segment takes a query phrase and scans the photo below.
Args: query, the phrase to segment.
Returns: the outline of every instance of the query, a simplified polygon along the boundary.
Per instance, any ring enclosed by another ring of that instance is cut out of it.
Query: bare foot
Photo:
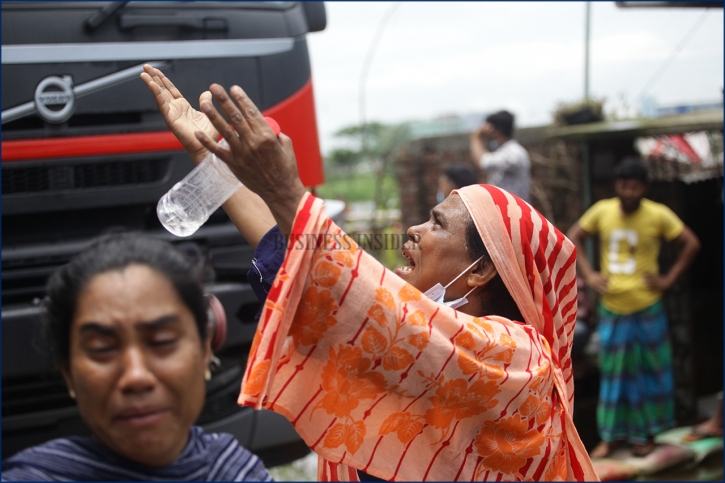
[[[655,449],[655,445],[654,441],[649,441],[646,445],[641,445],[633,444],[631,450],[632,454],[637,457],[644,457],[648,455]]]
[[[609,456],[617,449],[621,447],[623,443],[620,441],[616,441],[609,443],[602,440],[592,451],[590,454],[590,458],[605,458]]]
[[[711,437],[723,437],[723,430],[722,421],[718,421],[716,417],[708,419],[708,420],[693,427],[690,433],[683,437],[683,441],[688,442],[692,442]]]

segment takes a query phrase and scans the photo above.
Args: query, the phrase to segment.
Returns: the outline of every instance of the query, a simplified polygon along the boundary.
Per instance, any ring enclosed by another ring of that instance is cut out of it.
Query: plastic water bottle
[[[234,175],[225,163],[216,157],[213,153],[209,153],[200,164],[195,167],[186,177],[174,185],[159,201],[157,207],[157,214],[160,221],[165,228],[174,235],[181,237],[189,236],[198,230],[208,219],[242,184]],[[229,145],[222,139],[219,144],[225,148]]]
[[[187,176],[173,186],[167,193],[162,196],[157,205],[157,216],[164,227],[173,234],[180,237],[186,237],[197,231],[219,207],[235,193],[242,185],[226,164],[210,152]],[[276,134],[280,132],[278,124],[272,118],[265,118]],[[228,144],[223,138],[218,145],[228,149]]]

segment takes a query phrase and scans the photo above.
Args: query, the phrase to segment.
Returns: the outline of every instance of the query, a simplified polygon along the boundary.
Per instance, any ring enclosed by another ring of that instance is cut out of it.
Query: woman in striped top
[[[203,293],[200,274],[190,260],[168,243],[143,234],[124,233],[103,236],[54,274],[48,284],[47,316],[54,356],[60,366],[71,397],[76,399],[80,415],[92,433],[92,437],[71,437],[58,439],[23,451],[2,463],[3,481],[181,481],[270,481],[271,477],[257,457],[241,447],[230,434],[208,434],[193,425],[201,413],[205,397],[205,379],[210,379],[211,338],[207,328],[207,301]]]
[[[306,192],[299,179],[291,140],[283,134],[276,136],[251,100],[237,85],[228,92],[216,84],[200,97],[201,113],[193,110],[169,80],[150,67],[143,76],[169,126],[194,159],[210,151],[226,162],[248,191],[223,206],[237,227],[250,233],[256,259],[273,244],[266,238],[290,234],[283,256],[265,258],[260,276],[274,272],[273,282],[264,287],[265,302],[239,396],[239,404],[273,410],[287,417],[317,456],[319,481],[352,481],[375,478],[394,481],[513,480],[598,480],[573,423],[573,381],[570,355],[576,311],[575,245],[522,199],[493,186],[479,185],[459,189],[432,210],[430,221],[409,229],[403,252],[410,264],[391,273],[363,250],[326,215],[322,201]],[[225,150],[214,142],[220,133],[231,147]],[[217,101],[232,126],[213,108],[212,97]]]

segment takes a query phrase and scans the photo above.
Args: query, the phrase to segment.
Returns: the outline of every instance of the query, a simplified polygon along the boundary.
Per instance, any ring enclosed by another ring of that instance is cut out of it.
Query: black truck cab
[[[242,86],[263,113],[274,118],[293,141],[303,183],[311,187],[323,183],[323,177],[306,34],[326,28],[325,6],[320,2],[143,2],[2,2],[2,457],[55,437],[88,433],[40,336],[45,284],[49,275],[100,234],[116,228],[138,230],[172,241],[205,263],[210,274],[207,289],[221,300],[229,323],[226,341],[216,354],[221,364],[207,385],[207,402],[198,423],[208,430],[232,433],[240,443],[261,456],[269,466],[292,460],[308,451],[288,421],[275,413],[239,407],[236,402],[248,351],[254,334],[259,304],[245,277],[254,252],[220,209],[189,238],[178,238],[165,231],[155,215],[158,199],[194,167],[190,159],[166,126],[149,91],[139,77],[144,62],[162,68],[194,106],[211,83]]]

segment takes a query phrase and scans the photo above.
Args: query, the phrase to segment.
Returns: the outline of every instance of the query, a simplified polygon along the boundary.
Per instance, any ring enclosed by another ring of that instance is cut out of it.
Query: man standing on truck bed
[[[700,247],[698,238],[667,206],[644,198],[648,188],[647,168],[638,158],[627,157],[614,169],[616,197],[596,202],[568,231],[567,236],[577,244],[578,252],[577,263],[588,285],[601,294],[598,312],[598,330],[600,337],[600,361],[601,379],[597,418],[601,442],[591,453],[592,458],[606,457],[625,442],[632,443],[632,453],[636,456],[647,456],[654,448],[653,436],[675,425],[671,352],[666,314],[661,299],[663,294],[691,264]],[[666,274],[660,276],[657,262],[662,238],[676,242],[683,247],[676,261]],[[583,242],[586,237],[599,235],[601,255],[601,272],[595,271],[585,256]]]

